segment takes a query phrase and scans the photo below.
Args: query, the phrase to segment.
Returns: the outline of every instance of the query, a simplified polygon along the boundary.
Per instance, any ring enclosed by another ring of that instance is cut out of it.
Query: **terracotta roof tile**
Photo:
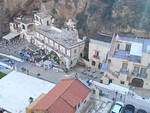
[[[50,107],[48,110],[49,113],[75,113],[76,109],[74,108],[63,100],[62,98],[58,98]]]
[[[80,102],[84,101],[84,100],[88,95],[90,91],[90,89],[88,88],[78,80],[74,79],[69,79],[71,80],[63,80],[58,83],[42,100],[33,107],[33,110],[46,110],[50,111],[47,113],[60,113],[61,110],[61,113],[75,113],[75,106],[77,106]]]

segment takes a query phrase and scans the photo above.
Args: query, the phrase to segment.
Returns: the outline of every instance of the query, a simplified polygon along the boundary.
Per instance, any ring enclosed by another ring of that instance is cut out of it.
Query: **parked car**
[[[136,113],[147,113],[145,110],[141,109],[139,109],[139,111],[138,109]]]
[[[121,113],[124,106],[125,105],[121,102],[117,101],[113,107],[112,108],[111,113]]]
[[[124,109],[123,112],[124,113],[134,113],[135,109],[135,107],[133,105],[129,104],[127,104]]]

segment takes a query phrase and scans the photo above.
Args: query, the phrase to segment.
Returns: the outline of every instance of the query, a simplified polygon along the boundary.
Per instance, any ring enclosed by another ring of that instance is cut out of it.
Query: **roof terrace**
[[[41,27],[37,27],[36,30],[38,32],[51,39],[56,41],[56,42],[65,46],[69,48],[79,43],[80,42],[82,42],[77,39],[79,39],[78,37],[78,33],[75,29],[74,31],[70,30],[63,29],[59,29],[53,26],[39,26]]]
[[[108,56],[116,58],[128,60],[134,62],[140,63],[141,61],[141,57],[139,56],[130,55],[130,51],[117,50],[113,53],[115,54],[108,54]]]

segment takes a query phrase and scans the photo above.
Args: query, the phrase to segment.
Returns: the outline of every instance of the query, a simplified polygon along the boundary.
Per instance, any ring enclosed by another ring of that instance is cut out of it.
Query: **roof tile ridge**
[[[50,105],[49,105],[47,109],[49,109],[51,106],[52,105],[56,102],[56,100],[60,98],[68,88],[68,87],[72,86],[71,85],[74,80],[73,80],[70,85],[66,88],[67,89],[63,91],[60,96],[57,97],[54,102]]]

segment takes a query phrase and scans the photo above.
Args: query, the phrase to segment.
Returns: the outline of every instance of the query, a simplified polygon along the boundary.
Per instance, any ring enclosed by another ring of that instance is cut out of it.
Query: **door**
[[[109,79],[109,84],[112,83],[112,79]]]

